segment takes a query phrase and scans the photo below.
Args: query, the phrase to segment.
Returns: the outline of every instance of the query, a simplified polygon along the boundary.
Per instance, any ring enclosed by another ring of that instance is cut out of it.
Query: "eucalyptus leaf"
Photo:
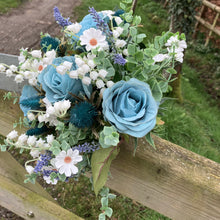
[[[113,212],[112,208],[108,207],[107,207],[105,211],[105,214],[110,218],[112,216]]]

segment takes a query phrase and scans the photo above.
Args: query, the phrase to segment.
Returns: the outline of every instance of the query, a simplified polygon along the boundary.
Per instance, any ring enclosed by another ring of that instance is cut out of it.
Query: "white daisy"
[[[74,165],[76,164],[81,161],[82,161],[82,156],[79,155],[79,151],[78,150],[74,150],[70,149],[66,151],[68,152],[62,151],[59,153],[60,154],[56,156],[55,161],[55,166],[58,170],[60,174],[64,174],[63,173],[68,177],[69,177],[73,174],[79,173],[78,172],[78,168]]]
[[[84,34],[80,36],[80,44],[82,45],[86,45],[86,50],[89,51],[92,49],[99,47],[102,49],[106,49],[108,48],[108,44],[106,40],[106,36],[102,35],[102,31],[94,29],[95,28],[91,28],[89,29],[84,31],[83,33]]]

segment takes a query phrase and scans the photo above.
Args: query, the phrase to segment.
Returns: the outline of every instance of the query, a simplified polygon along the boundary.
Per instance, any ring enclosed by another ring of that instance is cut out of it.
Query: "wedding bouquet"
[[[183,62],[183,52],[186,46],[184,34],[166,32],[156,37],[153,42],[145,45],[143,41],[146,35],[137,31],[141,25],[141,17],[133,14],[131,7],[131,0],[123,0],[120,5],[122,9],[115,11],[104,11],[98,12],[93,8],[89,8],[89,14],[84,17],[82,21],[73,23],[68,19],[63,18],[56,6],[54,10],[54,16],[57,22],[62,28],[62,35],[60,39],[52,37],[48,34],[41,34],[41,49],[35,50],[21,49],[19,60],[19,66],[0,64],[0,71],[4,72],[9,77],[16,73],[15,80],[18,84],[26,79],[27,83],[23,88],[19,101],[20,107],[24,114],[22,123],[27,129],[26,133],[18,135],[18,132],[14,130],[10,132],[1,147],[2,151],[13,148],[20,149],[20,153],[29,151],[33,159],[26,161],[25,166],[28,173],[25,181],[34,183],[37,177],[41,175],[48,184],[55,184],[59,181],[67,182],[71,178],[75,179],[87,172],[91,172],[94,191],[97,195],[104,185],[107,179],[111,162],[119,152],[121,142],[127,141],[130,135],[136,139],[144,137],[153,145],[153,141],[150,134],[159,120],[157,116],[161,111],[160,104],[163,100],[163,94],[169,90],[169,84],[172,74],[176,73],[174,67],[176,62]],[[103,212],[99,217],[103,219],[107,216],[112,216],[111,208],[103,206]],[[102,204],[109,198],[113,198],[113,195],[104,190]],[[11,98],[11,92],[4,97]],[[134,144],[134,151],[138,145]]]

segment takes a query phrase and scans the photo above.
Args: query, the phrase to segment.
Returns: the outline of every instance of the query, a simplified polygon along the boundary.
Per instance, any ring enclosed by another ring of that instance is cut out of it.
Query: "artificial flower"
[[[78,162],[82,161],[82,156],[79,155],[79,151],[77,150],[68,149],[66,153],[66,151],[62,151],[56,156],[55,161],[55,165],[61,175],[62,174],[64,173],[66,177],[70,177],[70,176],[78,173],[78,168],[79,167],[75,166]]]
[[[135,137],[143,137],[153,129],[156,123],[156,118],[158,106],[152,95],[150,88],[148,84],[133,78],[126,82],[122,80],[116,83],[110,88],[106,89],[103,94],[103,101],[102,105],[103,109],[103,114],[106,120],[116,127],[117,130],[121,133],[125,133]]]
[[[106,36],[102,34],[102,31],[94,29],[95,28],[91,28],[89,29],[84,31],[83,33],[84,34],[80,36],[80,44],[86,46],[86,50],[89,51],[98,47],[102,49],[106,49],[108,48],[108,44],[106,40]]]

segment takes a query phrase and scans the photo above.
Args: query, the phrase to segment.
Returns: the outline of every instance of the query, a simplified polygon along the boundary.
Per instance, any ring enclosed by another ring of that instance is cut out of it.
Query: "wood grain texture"
[[[182,220],[208,220],[216,220],[220,218],[220,164],[203,157],[160,138],[154,137],[156,146],[156,150],[149,146],[144,139],[140,139],[135,157],[133,155],[132,141],[128,144],[124,143],[121,147],[121,150],[116,160],[114,160],[111,169],[111,174],[112,178],[108,180],[108,186],[120,193],[133,199],[148,207],[153,209],[173,219]]]
[[[64,209],[57,204],[56,204],[36,193],[20,185],[1,175],[0,176],[0,205],[12,211],[22,217],[26,219],[31,219],[27,217],[27,213],[31,211],[34,215],[33,219],[40,220],[78,220],[83,219]]]

